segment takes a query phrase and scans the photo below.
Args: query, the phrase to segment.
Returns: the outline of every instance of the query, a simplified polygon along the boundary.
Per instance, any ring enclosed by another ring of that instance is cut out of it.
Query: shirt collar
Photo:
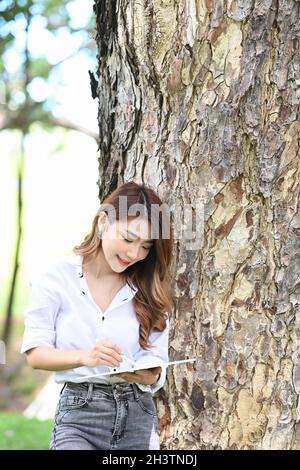
[[[82,278],[82,269],[83,255],[72,253],[66,256],[67,260],[70,264],[71,264],[76,267],[78,276]],[[134,285],[131,287],[127,281],[126,283],[126,287],[131,295],[134,296],[138,290],[138,288]]]

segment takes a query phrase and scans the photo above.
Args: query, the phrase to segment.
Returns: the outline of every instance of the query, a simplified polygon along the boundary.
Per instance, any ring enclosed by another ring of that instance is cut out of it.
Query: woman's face
[[[129,266],[147,257],[153,243],[150,239],[151,232],[150,225],[147,219],[141,218],[137,218],[135,219],[129,219],[127,221],[117,221],[111,224],[107,222],[106,227],[102,235],[102,247],[105,258],[113,271],[118,272],[122,272]]]

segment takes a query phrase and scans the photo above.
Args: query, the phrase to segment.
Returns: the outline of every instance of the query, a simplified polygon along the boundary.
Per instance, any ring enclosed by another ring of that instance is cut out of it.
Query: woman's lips
[[[125,266],[127,266],[131,263],[129,262],[123,261],[122,258],[119,257],[119,255],[117,255],[118,260],[120,263],[121,264]]]

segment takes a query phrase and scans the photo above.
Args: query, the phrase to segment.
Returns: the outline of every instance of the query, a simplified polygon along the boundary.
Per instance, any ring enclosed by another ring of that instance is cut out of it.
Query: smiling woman
[[[25,332],[21,351],[27,353],[28,362],[32,367],[56,371],[56,382],[64,384],[55,415],[55,423],[51,437],[51,449],[159,449],[158,419],[153,394],[164,385],[166,378],[166,367],[162,364],[168,361],[169,314],[172,308],[171,284],[172,236],[169,217],[164,206],[156,193],[149,187],[130,182],[119,187],[104,200],[93,221],[91,231],[79,246],[74,247],[73,253],[55,263],[32,287],[30,304],[25,315]],[[131,364],[142,366],[150,362],[158,367],[140,369],[135,372],[118,373],[118,368],[124,360],[126,369]],[[117,372],[113,375],[96,376],[111,367]],[[87,383],[85,376],[95,375]]]

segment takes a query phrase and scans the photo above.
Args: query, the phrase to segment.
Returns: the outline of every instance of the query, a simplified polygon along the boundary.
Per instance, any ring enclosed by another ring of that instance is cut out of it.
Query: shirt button
[[[102,320],[106,319],[104,318],[106,317],[102,316]]]

